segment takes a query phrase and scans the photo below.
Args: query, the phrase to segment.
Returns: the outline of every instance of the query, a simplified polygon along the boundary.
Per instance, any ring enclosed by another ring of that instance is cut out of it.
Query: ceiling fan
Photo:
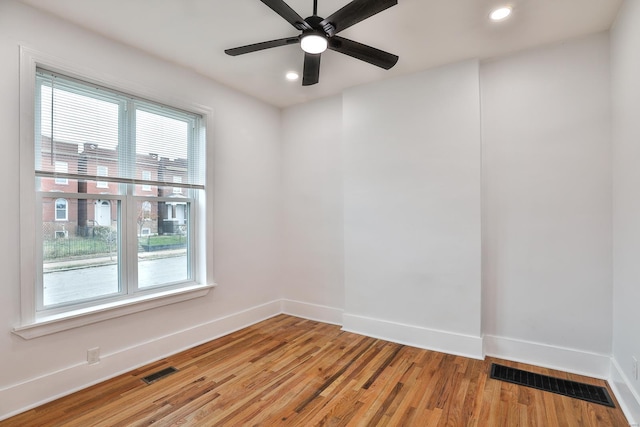
[[[319,79],[321,53],[328,49],[350,56],[388,70],[396,64],[399,57],[390,53],[335,35],[341,31],[397,4],[397,0],[354,0],[325,19],[317,15],[317,0],[313,4],[313,15],[304,19],[287,4],[282,0],[260,0],[302,33],[298,36],[279,39],[224,50],[228,55],[235,56],[271,48],[293,44],[300,44],[302,49],[305,53],[302,85],[307,86],[317,84]]]

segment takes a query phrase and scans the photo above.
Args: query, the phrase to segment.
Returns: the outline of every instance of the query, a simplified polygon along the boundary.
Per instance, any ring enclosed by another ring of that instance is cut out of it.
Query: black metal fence
[[[45,261],[59,260],[73,258],[89,257],[99,255],[106,256],[115,255],[117,244],[117,236],[115,231],[106,228],[100,232],[94,233],[95,237],[65,237],[43,240],[43,257]],[[177,249],[182,249],[186,247],[187,239],[185,235],[169,235],[165,236],[147,236],[139,239],[138,250],[147,252]]]
[[[93,255],[104,255],[106,256],[115,251],[114,245],[102,239],[96,238],[56,238],[58,239],[46,240],[43,241],[43,257],[45,261],[57,259],[88,256]]]

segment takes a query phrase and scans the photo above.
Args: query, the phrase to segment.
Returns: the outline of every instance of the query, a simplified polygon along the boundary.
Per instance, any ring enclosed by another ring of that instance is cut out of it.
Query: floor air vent
[[[173,367],[169,367],[154,373],[142,378],[143,381],[148,384],[151,384],[163,378],[176,372],[177,372],[177,369]]]
[[[615,408],[615,406],[606,388],[547,376],[533,373],[492,363],[491,372],[491,378],[550,392],[582,400]]]

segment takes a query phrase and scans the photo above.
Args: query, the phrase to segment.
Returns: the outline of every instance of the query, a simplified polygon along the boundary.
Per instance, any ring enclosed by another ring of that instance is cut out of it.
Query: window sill
[[[113,302],[87,308],[67,312],[59,314],[39,317],[32,323],[14,328],[13,333],[27,340],[67,330],[114,318],[192,299],[207,295],[216,285],[211,283],[210,285],[193,285],[188,287],[135,297],[122,301]]]

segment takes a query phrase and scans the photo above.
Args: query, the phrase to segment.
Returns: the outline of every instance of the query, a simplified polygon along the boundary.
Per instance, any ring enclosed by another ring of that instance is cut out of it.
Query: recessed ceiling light
[[[513,9],[509,6],[505,6],[493,10],[490,15],[490,19],[493,21],[501,21],[507,18],[511,15]]]
[[[296,72],[292,71],[288,72],[287,71],[286,76],[287,80],[292,81],[298,80],[299,76],[300,75]]]

